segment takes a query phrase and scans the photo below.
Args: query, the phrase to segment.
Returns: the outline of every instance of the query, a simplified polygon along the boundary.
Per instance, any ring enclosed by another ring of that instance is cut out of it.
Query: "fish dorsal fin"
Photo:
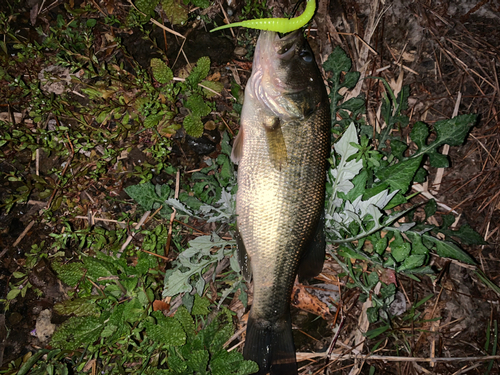
[[[266,139],[268,147],[270,160],[273,165],[276,169],[280,170],[285,167],[288,161],[288,157],[286,145],[285,140],[283,134],[281,120],[277,117],[269,117],[263,125],[266,131]]]
[[[239,132],[236,137],[235,137],[231,154],[231,159],[233,163],[238,164],[241,159],[242,155],[242,151],[244,134],[244,128],[242,125]]]

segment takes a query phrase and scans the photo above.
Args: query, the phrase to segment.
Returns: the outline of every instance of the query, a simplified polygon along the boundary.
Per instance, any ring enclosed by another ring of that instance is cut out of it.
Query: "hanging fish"
[[[321,271],[324,259],[325,246],[323,218],[327,161],[330,151],[330,113],[327,92],[313,54],[301,31],[297,31],[280,38],[276,32],[262,30],[257,43],[251,76],[246,86],[239,133],[234,142],[232,161],[238,163],[238,188],[236,206],[238,232],[237,236],[240,265],[247,280],[252,274],[254,289],[253,303],[249,314],[245,346],[243,352],[245,358],[257,362],[260,369],[259,374],[297,374],[297,369],[290,316],[290,302],[292,289],[297,273],[300,278],[313,277]]]

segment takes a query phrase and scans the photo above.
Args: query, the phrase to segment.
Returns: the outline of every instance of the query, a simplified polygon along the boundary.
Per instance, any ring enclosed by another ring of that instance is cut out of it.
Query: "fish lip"
[[[264,75],[270,76],[273,84],[278,91],[291,93],[303,91],[304,87],[300,86],[295,87],[278,79],[272,71],[277,69],[276,64],[279,64],[279,61],[284,61],[292,59],[298,51],[298,43],[300,45],[302,30],[298,29],[285,35],[280,38],[279,34],[275,32],[266,30],[261,31],[256,47],[254,58],[253,74],[256,75],[255,80],[260,83]],[[270,60],[266,60],[269,56],[270,51],[274,55]]]

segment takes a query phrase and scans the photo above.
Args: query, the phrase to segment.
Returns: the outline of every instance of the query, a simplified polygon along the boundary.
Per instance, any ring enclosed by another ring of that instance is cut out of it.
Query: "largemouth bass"
[[[251,76],[246,86],[240,131],[234,143],[232,158],[238,165],[238,189],[236,203],[240,267],[246,277],[253,276],[254,296],[248,320],[244,357],[258,363],[260,370],[258,374],[297,374],[297,369],[290,316],[291,291],[297,274],[302,278],[315,276],[322,270],[325,247],[323,218],[327,161],[330,151],[330,118],[329,103],[323,80],[310,47],[299,30],[281,38],[274,32],[262,30],[257,43]]]

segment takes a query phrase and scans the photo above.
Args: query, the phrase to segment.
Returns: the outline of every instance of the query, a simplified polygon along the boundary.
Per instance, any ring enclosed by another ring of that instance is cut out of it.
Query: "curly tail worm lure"
[[[308,23],[313,17],[316,7],[316,0],[308,0],[304,12],[299,16],[291,19],[283,18],[267,18],[251,20],[247,20],[225,25],[212,29],[211,32],[233,27],[243,27],[255,29],[272,31],[282,33],[287,33],[299,29]]]

